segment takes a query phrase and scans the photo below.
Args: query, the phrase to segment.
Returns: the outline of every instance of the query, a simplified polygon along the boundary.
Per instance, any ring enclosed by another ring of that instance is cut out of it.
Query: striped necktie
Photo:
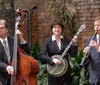
[[[7,55],[8,61],[9,63],[10,61],[10,57],[9,48],[8,48],[6,40],[3,40],[3,43],[4,49]]]

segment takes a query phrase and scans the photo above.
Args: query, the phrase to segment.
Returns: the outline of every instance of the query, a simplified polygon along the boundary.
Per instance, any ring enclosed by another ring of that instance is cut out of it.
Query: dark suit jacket
[[[9,76],[7,72],[6,68],[9,64],[7,58],[7,56],[4,50],[2,43],[0,41],[0,83],[2,83],[2,85],[7,85],[7,81]],[[8,38],[8,42],[10,54],[11,59],[12,59],[13,53],[13,49],[14,39],[10,37],[6,37]],[[29,53],[29,49],[27,43],[23,45],[19,45],[22,46],[20,47],[24,49],[22,50],[24,50],[28,53]]]
[[[87,59],[87,60],[91,65],[90,66],[89,79],[90,83],[97,83],[99,79],[100,82],[100,52],[96,52],[98,51],[93,47],[90,48],[90,53]],[[86,45],[88,45],[93,36],[89,38],[88,38],[86,42]],[[97,40],[95,36],[94,40],[97,42]]]
[[[70,41],[69,39],[64,37],[64,38],[61,39],[61,50],[59,50],[58,46],[56,42],[57,41],[52,41],[52,37],[48,37],[50,38],[46,39],[46,41],[45,41],[40,53],[40,56],[42,63],[47,64],[53,64],[51,56],[56,55],[61,55],[65,49],[68,45]],[[74,57],[75,56],[76,56],[78,49],[78,47],[74,45],[69,49],[68,53],[65,54],[67,55],[64,56],[68,62],[68,55],[69,54]],[[70,77],[70,66],[67,67],[69,67],[69,71],[67,71],[66,75],[65,73],[66,77],[65,79],[67,82],[68,78],[69,78],[69,82],[70,80],[69,75]],[[54,81],[53,84],[54,85],[56,85]],[[56,81],[56,82],[60,82],[58,81],[60,80]],[[49,83],[52,82],[51,80]]]

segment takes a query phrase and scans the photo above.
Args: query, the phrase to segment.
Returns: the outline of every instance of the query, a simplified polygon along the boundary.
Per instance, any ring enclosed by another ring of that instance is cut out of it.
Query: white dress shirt
[[[61,40],[63,37],[61,34],[60,39],[59,41],[56,41],[60,51],[61,49]],[[52,41],[55,41],[56,40],[54,35],[52,35]]]
[[[100,44],[100,41],[99,43],[100,40],[99,41],[100,36],[100,35],[97,34],[96,36],[97,40],[97,43]],[[99,48],[97,51],[98,52],[100,52],[100,45]]]

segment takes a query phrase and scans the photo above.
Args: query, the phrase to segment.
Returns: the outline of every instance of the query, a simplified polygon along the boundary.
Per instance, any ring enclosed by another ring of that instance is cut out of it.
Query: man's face
[[[7,34],[8,30],[5,26],[5,23],[4,22],[0,22],[0,36],[1,38],[5,38]]]
[[[99,36],[100,34],[100,19],[94,22],[94,30],[98,32]]]

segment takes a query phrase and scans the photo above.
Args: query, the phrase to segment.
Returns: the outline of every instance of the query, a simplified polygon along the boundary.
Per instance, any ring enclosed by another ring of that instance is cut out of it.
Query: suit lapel
[[[12,45],[10,41],[10,39],[11,38],[7,37],[8,41],[9,51],[11,56],[11,50],[9,49],[13,46]]]
[[[100,53],[98,51],[97,53],[98,59],[100,57]],[[96,38],[95,36],[94,41],[97,42],[97,37]],[[96,49],[96,51],[97,51],[97,50]]]
[[[4,48],[0,40],[0,47],[2,51],[3,49],[4,55],[3,56],[5,61],[8,62],[7,56],[5,52]]]
[[[13,55],[13,53],[12,55],[13,49],[13,43],[11,38],[10,37],[6,37],[8,38],[8,42],[10,55],[11,59]]]
[[[54,45],[53,45],[58,52],[59,50],[59,48],[56,41],[52,41]]]
[[[61,50],[65,49],[64,48],[64,39],[61,39]]]

